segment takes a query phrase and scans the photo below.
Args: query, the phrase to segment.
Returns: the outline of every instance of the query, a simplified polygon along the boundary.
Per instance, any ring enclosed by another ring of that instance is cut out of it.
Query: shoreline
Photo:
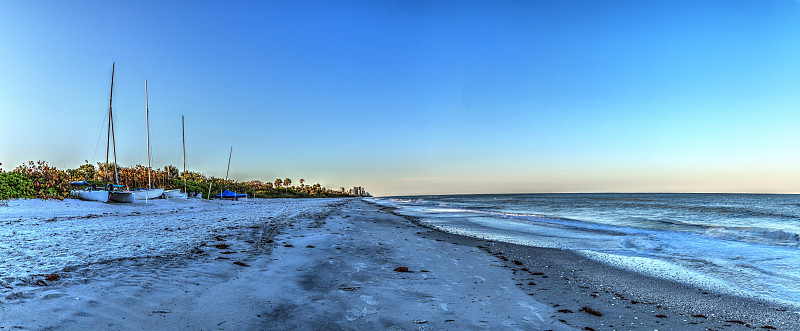
[[[800,315],[791,308],[778,304],[753,298],[736,296],[631,271],[590,259],[575,252],[553,248],[534,247],[469,237],[447,232],[424,225],[416,218],[395,213],[396,207],[381,206],[384,211],[405,218],[419,226],[433,231],[431,238],[456,242],[462,245],[472,245],[504,261],[506,267],[512,270],[516,284],[530,294],[537,301],[548,304],[557,309],[555,317],[569,326],[580,327],[587,323],[599,323],[601,327],[618,328],[631,328],[656,327],[691,330],[722,329],[741,330],[756,329],[800,329]],[[584,306],[603,315],[597,316],[585,312]]]
[[[153,236],[141,227],[161,228],[171,223],[169,234],[179,230],[175,224],[193,227],[199,240],[172,246],[158,254],[100,261],[53,270],[60,278],[47,280],[45,275],[14,280],[0,279],[0,329],[74,329],[99,328],[128,330],[147,329],[289,329],[293,328],[342,329],[525,329],[546,330],[656,329],[704,330],[799,329],[797,313],[751,300],[715,294],[668,281],[650,278],[585,258],[569,251],[514,245],[452,234],[422,226],[412,218],[396,215],[392,209],[359,199],[310,199],[289,201],[263,200],[218,203],[190,202],[184,205],[166,201],[139,210],[141,214],[110,215],[88,207],[108,209],[104,204],[57,205],[50,214],[35,210],[5,210],[3,215],[17,214],[21,223],[6,224],[12,230],[27,223],[40,231],[76,220],[87,226],[131,224],[129,236]],[[48,204],[31,202],[29,208]],[[90,232],[81,236],[96,239]]]

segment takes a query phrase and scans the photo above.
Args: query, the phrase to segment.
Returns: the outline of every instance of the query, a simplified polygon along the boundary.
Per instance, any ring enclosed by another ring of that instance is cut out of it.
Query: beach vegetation
[[[180,175],[179,171],[176,166],[168,165],[164,167],[164,172],[167,177],[172,179],[176,179],[180,177]]]
[[[68,175],[66,171],[59,170],[43,161],[33,162],[31,161],[26,164],[21,165],[10,172],[5,172],[0,169],[0,199],[29,198],[54,199],[62,200],[69,196],[69,190]]]
[[[30,189],[32,182],[28,177],[20,173],[14,172],[8,172],[0,171],[0,200],[4,200],[18,198],[28,198],[33,197]]]
[[[292,182],[290,178],[286,178],[283,180],[283,184],[286,189],[287,195]]]
[[[185,184],[186,192],[196,192],[206,199],[227,190],[261,198],[294,198],[339,197],[349,196],[338,190],[330,190],[318,184],[304,185],[305,179],[301,179],[301,187],[291,186],[292,180],[288,178],[282,179],[278,178],[273,182],[264,182],[257,180],[242,182],[205,175],[201,173],[188,171],[181,172],[174,166],[168,165],[160,169],[153,169],[148,174],[148,168],[142,165],[127,167],[116,164],[117,175],[115,176],[115,164],[99,163],[95,166],[87,162],[75,169],[59,170],[43,161],[35,162],[31,161],[18,167],[12,171],[6,172],[0,169],[0,200],[20,198],[63,199],[70,196],[70,181],[86,181],[99,187],[118,183],[127,189],[145,188],[149,186],[171,189],[183,189]]]
[[[91,164],[87,160],[84,164],[75,169],[67,169],[66,171],[69,178],[73,180],[94,180],[97,173],[97,169]]]

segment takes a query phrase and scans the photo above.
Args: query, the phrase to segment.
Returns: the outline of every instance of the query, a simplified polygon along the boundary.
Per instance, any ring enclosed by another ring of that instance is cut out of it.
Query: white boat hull
[[[134,197],[134,193],[132,192],[109,192],[109,200],[113,201],[114,202],[129,203],[133,203],[135,199]]]
[[[72,190],[71,195],[79,199],[88,201],[92,201],[107,202],[109,198],[109,192],[102,190]]]
[[[180,189],[175,189],[171,190],[165,190],[163,193],[164,198],[170,199],[177,198],[182,198],[184,199],[188,197],[188,195],[180,192]]]
[[[139,190],[133,191],[135,199],[136,200],[147,200],[151,199],[160,198],[163,193],[164,193],[164,189],[162,188],[159,188],[155,189]]]

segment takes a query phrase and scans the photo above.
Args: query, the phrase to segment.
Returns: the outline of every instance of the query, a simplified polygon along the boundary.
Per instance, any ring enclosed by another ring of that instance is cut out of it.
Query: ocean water
[[[467,195],[370,198],[372,202],[398,208],[397,213],[419,218],[423,223],[447,232],[523,245],[571,250],[589,258],[657,277],[666,278],[701,288],[768,300],[800,309],[800,195],[722,194],[505,194],[501,195]]]

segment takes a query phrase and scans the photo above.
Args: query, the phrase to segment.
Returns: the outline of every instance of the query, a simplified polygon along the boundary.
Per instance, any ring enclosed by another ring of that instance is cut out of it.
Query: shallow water
[[[508,194],[504,195],[469,195],[372,198],[373,202],[398,208],[398,213],[418,217],[426,224],[449,232],[525,245],[573,250],[588,257],[651,275],[738,295],[751,296],[800,307],[800,195],[712,194]]]

